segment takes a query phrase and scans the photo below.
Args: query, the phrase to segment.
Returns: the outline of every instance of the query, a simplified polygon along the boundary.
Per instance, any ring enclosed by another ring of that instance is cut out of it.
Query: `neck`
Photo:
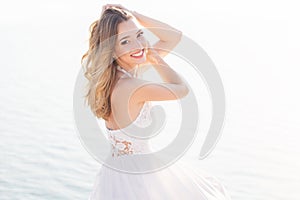
[[[123,69],[130,73],[132,75],[134,75],[134,72],[137,67],[137,65],[133,66],[135,65],[127,65],[129,64],[125,62],[121,62],[123,61],[119,59],[117,61],[117,65],[118,65]]]
[[[122,66],[118,65],[117,68],[117,70],[123,72],[125,74],[130,77],[137,77],[137,66],[129,69],[129,71],[127,67],[127,69]]]

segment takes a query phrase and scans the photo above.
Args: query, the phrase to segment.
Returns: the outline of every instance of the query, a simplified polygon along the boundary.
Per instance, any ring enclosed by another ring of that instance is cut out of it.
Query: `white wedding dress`
[[[194,169],[190,166],[184,165],[178,161],[172,165],[160,170],[154,172],[138,174],[127,173],[113,169],[104,165],[102,165],[95,179],[94,185],[89,197],[89,200],[229,200],[231,199],[225,188],[217,178],[199,169]],[[115,130],[111,130],[106,127],[107,137],[111,144],[111,154],[109,155],[110,159],[116,159],[120,158],[124,159],[122,164],[132,164],[130,159],[126,160],[128,158],[132,155],[139,154],[143,154],[151,152],[151,148],[147,141],[134,138],[129,136],[121,131],[123,129]],[[131,123],[141,127],[146,127],[152,122],[150,111],[152,105],[151,102],[145,102],[137,118]]]

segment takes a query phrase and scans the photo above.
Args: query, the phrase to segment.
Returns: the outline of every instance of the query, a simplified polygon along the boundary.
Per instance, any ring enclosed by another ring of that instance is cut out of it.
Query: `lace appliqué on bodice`
[[[124,129],[112,130],[106,128],[108,136],[108,138],[111,144],[111,155],[112,157],[116,157],[124,155],[137,154],[141,154],[150,152],[150,146],[147,140],[143,140],[131,137],[123,132],[121,131]],[[132,125],[133,124],[141,128],[146,127],[151,124],[152,121],[150,113],[151,107],[151,102],[145,102],[139,114],[135,120],[129,125],[127,127]]]
[[[127,154],[132,154],[134,153],[134,149],[132,145],[132,141],[125,140],[117,137],[114,135],[109,135],[110,141],[112,142],[111,151],[113,157],[115,156],[119,156]]]

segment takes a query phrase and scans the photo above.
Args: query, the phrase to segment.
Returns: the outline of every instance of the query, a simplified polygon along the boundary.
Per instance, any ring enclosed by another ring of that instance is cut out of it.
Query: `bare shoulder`
[[[143,80],[134,78],[135,79],[129,78],[121,78],[115,86],[112,92],[111,99],[112,103],[117,104],[124,104],[125,101],[128,104],[137,104],[140,102],[134,102],[134,99],[131,98],[134,92],[138,87],[140,85],[144,82]]]
[[[112,117],[112,121],[110,127],[118,127],[118,128],[127,126],[132,120],[133,119],[135,119],[140,111],[141,107],[143,106],[141,102],[137,102],[133,97],[132,99],[132,93],[134,90],[136,83],[137,82],[132,79],[127,79],[127,78],[119,81],[115,86],[112,93],[111,97]],[[114,122],[118,121],[119,123],[118,125]]]
[[[119,100],[126,101],[127,99],[128,104],[140,104],[146,101],[157,101],[174,100],[179,99],[185,97],[188,93],[188,88],[184,85],[175,84],[169,83],[161,83],[135,78],[133,79],[126,79],[122,80],[116,89],[114,97]]]

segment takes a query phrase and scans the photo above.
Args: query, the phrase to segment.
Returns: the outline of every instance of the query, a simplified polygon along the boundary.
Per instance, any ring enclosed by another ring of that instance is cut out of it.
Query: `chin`
[[[134,65],[142,64],[146,63],[146,59],[139,59],[140,60],[133,62],[136,64]]]

